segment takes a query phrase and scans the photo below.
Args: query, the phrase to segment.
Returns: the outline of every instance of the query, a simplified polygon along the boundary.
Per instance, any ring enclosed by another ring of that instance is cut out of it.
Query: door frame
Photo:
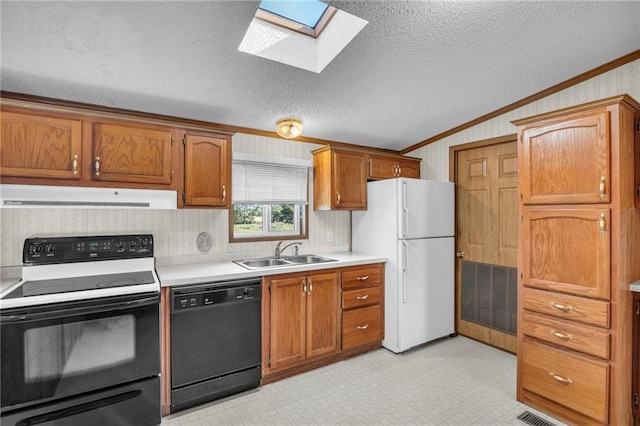
[[[466,150],[494,145],[511,142],[517,142],[517,134],[514,133],[506,135],[487,139],[466,143],[455,145],[449,147],[449,181],[454,183],[454,187],[456,191],[456,195],[454,195],[454,228],[457,232],[458,226],[457,184],[457,167],[458,153]],[[461,296],[460,279],[460,262],[454,260],[455,267],[454,271],[455,289],[455,308],[454,312],[455,320],[455,329],[457,334],[459,328],[460,314],[460,300]],[[456,231],[454,242],[455,251],[457,251],[458,243],[458,236]],[[490,345],[502,350],[507,349],[492,344],[488,342],[481,342]],[[496,330],[497,333],[501,331]]]

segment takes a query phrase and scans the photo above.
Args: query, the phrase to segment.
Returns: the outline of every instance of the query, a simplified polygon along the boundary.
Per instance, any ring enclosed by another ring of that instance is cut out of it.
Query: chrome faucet
[[[290,246],[295,246],[295,256],[299,256],[299,246],[303,243],[299,242],[295,242],[288,244],[282,248],[280,248],[282,244],[285,241],[279,241],[275,248],[275,257],[276,259],[280,258],[281,255],[284,250]]]

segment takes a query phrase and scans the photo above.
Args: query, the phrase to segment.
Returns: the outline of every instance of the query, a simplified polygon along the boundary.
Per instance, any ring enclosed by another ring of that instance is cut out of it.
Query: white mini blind
[[[301,164],[303,161],[274,162],[274,158],[257,159],[253,157],[234,154],[232,169],[232,186],[233,190],[232,199],[232,204],[308,204],[308,182],[309,166]]]

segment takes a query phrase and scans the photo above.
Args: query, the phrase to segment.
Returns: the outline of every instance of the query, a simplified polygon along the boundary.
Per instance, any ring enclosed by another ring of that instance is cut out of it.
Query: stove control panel
[[[32,264],[76,262],[98,260],[110,260],[149,257],[153,257],[153,236],[149,234],[137,235],[96,236],[80,237],[45,237],[29,238],[25,240],[23,251],[23,264]]]

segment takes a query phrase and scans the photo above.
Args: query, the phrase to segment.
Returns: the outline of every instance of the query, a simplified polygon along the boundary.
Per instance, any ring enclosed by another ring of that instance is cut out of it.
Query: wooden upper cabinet
[[[574,115],[560,119],[552,119],[521,127],[518,136],[521,147],[521,196],[524,204],[609,203],[611,190],[610,155],[611,148],[609,112],[603,108],[573,114]]]
[[[599,299],[610,299],[610,243],[611,239],[610,209],[574,209],[566,208],[523,210],[522,234],[523,284],[526,286]]]
[[[184,166],[184,206],[219,207],[229,208],[230,204],[231,192],[230,178],[231,170],[231,157],[230,138],[225,136],[209,136],[190,134],[186,134],[184,140],[185,149]]]
[[[366,210],[366,203],[367,161],[365,155],[356,151],[335,149],[328,146],[313,152],[314,176],[314,210]]]
[[[0,175],[5,176],[40,178],[69,179],[78,179],[82,177],[80,162],[82,157],[82,124],[81,120],[76,120],[9,112],[3,111],[1,117],[1,131],[0,150],[2,154],[0,158]]]
[[[93,154],[92,158],[93,168],[93,179],[103,181],[128,182],[134,183],[170,185],[173,177],[172,162],[172,130],[168,128],[138,127],[122,124],[95,123],[93,130]]]
[[[369,173],[368,177],[371,179],[384,179],[400,177],[411,178],[420,178],[420,159],[382,156],[370,155],[369,158]]]

